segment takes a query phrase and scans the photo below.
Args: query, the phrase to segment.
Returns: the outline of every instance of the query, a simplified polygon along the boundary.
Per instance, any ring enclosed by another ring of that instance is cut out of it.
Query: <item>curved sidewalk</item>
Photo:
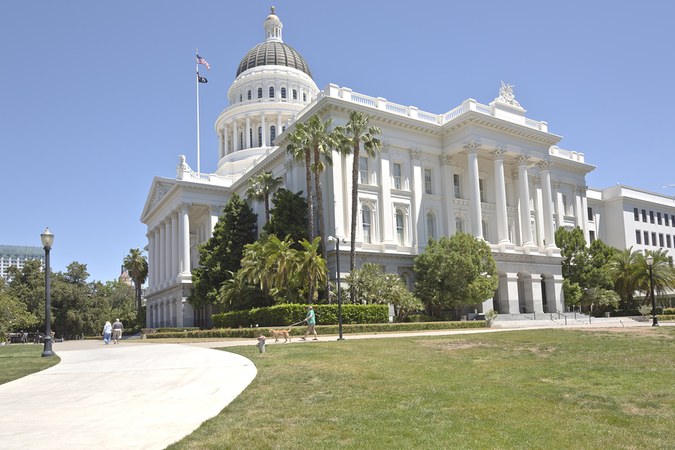
[[[216,415],[240,393],[256,376],[256,368],[250,360],[232,353],[176,344],[139,345],[132,341],[124,341],[119,345],[103,346],[102,341],[76,341],[69,345],[55,344],[54,349],[62,361],[56,366],[0,386],[0,449],[24,449],[47,448],[51,450],[105,448],[162,449],[192,432],[204,421]],[[65,350],[79,347],[83,350]]]

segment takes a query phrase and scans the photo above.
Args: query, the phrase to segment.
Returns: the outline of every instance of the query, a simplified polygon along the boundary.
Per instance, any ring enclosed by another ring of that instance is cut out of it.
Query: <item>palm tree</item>
[[[242,267],[238,273],[248,282],[259,286],[265,296],[265,300],[268,305],[272,304],[273,300],[270,294],[270,287],[273,283],[274,271],[268,269],[265,256],[265,247],[269,241],[267,233],[262,233],[259,239],[254,244],[248,244],[244,247],[244,251],[242,261]]]
[[[632,298],[636,288],[635,271],[639,253],[638,251],[634,251],[632,245],[630,248],[619,251],[615,251],[609,262],[608,266],[615,290],[621,297],[624,301],[624,311],[630,311],[632,307]]]
[[[255,286],[248,283],[246,278],[241,271],[235,273],[227,270],[229,278],[222,283],[218,293],[220,294],[216,303],[223,312],[228,311],[233,311],[249,309],[259,303],[260,295],[260,290]]]
[[[312,241],[314,237],[313,230],[314,225],[313,208],[312,188],[311,181],[311,151],[308,147],[306,141],[302,123],[297,123],[296,128],[289,136],[290,141],[285,150],[297,161],[304,161],[305,165],[306,186],[307,190],[308,220],[308,236]]]
[[[141,302],[142,284],[146,281],[148,274],[148,265],[146,256],[141,255],[143,251],[138,248],[136,249],[130,249],[130,253],[124,258],[123,265],[127,270],[134,284],[136,297],[136,304],[138,312],[140,313],[141,307]]]
[[[289,279],[289,272],[294,271],[298,260],[297,251],[291,248],[293,243],[290,239],[290,234],[282,241],[275,236],[271,235],[268,242],[265,246],[266,269],[274,271],[273,283],[275,288],[280,291],[284,288],[286,289],[289,301],[293,304],[293,297],[291,293]]]
[[[269,221],[269,196],[278,190],[278,189],[284,182],[282,177],[278,177],[274,178],[272,171],[263,173],[252,177],[248,180],[250,186],[247,189],[245,195],[249,201],[258,201],[264,203],[265,213],[265,218],[266,222]]]
[[[319,244],[321,240],[318,236],[312,243],[304,239],[300,242],[303,247],[304,252],[299,252],[298,271],[298,278],[302,286],[308,286],[308,304],[312,304],[314,297],[314,287],[326,283],[327,279],[327,273],[326,260],[317,253]]]
[[[664,249],[646,250],[644,255],[638,254],[637,262],[635,268],[635,276],[636,288],[645,293],[644,304],[651,302],[650,273],[646,260],[646,256],[653,256],[652,275],[656,294],[662,294],[669,290],[675,289],[675,270],[672,265],[672,262],[668,255],[668,252]]]
[[[341,139],[341,149],[344,154],[353,154],[352,180],[351,230],[350,271],[353,271],[355,267],[355,254],[358,194],[358,182],[361,144],[363,149],[369,157],[375,158],[381,144],[380,140],[377,139],[373,136],[382,134],[380,128],[376,127],[369,127],[370,116],[357,111],[352,110],[349,114],[349,119],[345,127],[339,130],[342,134]],[[355,294],[352,289],[351,295],[353,303]]]

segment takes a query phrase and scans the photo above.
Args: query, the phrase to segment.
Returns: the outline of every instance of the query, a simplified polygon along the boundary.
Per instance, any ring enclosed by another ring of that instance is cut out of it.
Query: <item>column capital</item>
[[[210,213],[213,214],[220,216],[220,214],[223,210],[225,208],[221,205],[215,204],[210,204]]]
[[[448,165],[452,165],[452,156],[446,152],[439,157],[441,166]]]
[[[501,147],[497,147],[495,150],[490,153],[494,160],[503,160],[504,156],[507,152],[506,148]]]
[[[410,154],[412,159],[420,159],[422,151],[421,150],[421,149],[415,147],[411,147],[409,150]]]
[[[182,202],[177,205],[177,209],[184,212],[188,210],[191,205],[191,203],[187,202]]]
[[[551,161],[549,159],[545,159],[540,161],[536,164],[540,171],[547,171],[549,170],[551,165]]]
[[[517,180],[519,176],[517,167],[511,170],[511,177],[513,180]]]
[[[516,156],[515,160],[518,165],[527,165],[531,157],[530,156],[523,153],[522,153],[517,156]]]
[[[474,140],[471,140],[463,145],[462,147],[467,150],[468,154],[473,154],[471,153],[477,154],[478,150],[482,145],[482,143]]]
[[[388,141],[382,141],[382,144],[380,148],[380,153],[388,153],[390,148],[391,143]]]
[[[293,167],[293,160],[286,160],[284,163],[284,168],[288,171],[290,171]]]
[[[541,176],[535,175],[533,178],[533,182],[535,186],[539,184],[541,184],[542,179]]]
[[[167,222],[166,218],[165,218],[161,220],[160,220],[158,224],[160,227],[164,227],[165,226]]]
[[[175,219],[177,219],[179,215],[179,212],[176,208],[169,213],[169,218],[170,216],[172,220]]]
[[[561,180],[557,179],[553,179],[552,182],[553,186],[556,190],[560,190],[562,188],[563,184],[563,183]]]
[[[580,185],[576,184],[578,185],[574,185],[574,191],[582,195],[585,194],[588,188],[586,185]]]

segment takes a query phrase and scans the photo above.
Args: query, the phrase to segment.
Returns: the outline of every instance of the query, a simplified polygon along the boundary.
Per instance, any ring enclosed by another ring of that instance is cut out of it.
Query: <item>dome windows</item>
[[[286,99],[286,89],[287,88],[283,87],[281,89],[281,97],[282,99]]]
[[[293,89],[292,94],[292,98],[293,100],[297,100],[297,90],[295,89]]]
[[[251,100],[252,98],[252,94],[250,88],[247,93],[247,97],[249,97],[246,99]]]
[[[275,91],[273,86],[270,86],[269,89],[269,98],[274,98],[275,96]]]
[[[303,92],[303,100],[301,101],[305,102],[307,101],[306,97],[306,93]]]
[[[257,97],[258,99],[262,99],[263,97],[263,91],[262,87],[258,87]]]

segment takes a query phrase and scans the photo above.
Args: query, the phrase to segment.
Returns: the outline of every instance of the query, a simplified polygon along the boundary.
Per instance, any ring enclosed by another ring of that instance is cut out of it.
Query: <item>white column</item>
[[[236,120],[233,120],[233,145],[232,143],[233,152],[240,150],[239,147],[239,134],[237,128],[237,124]]]
[[[539,186],[541,183],[541,177],[535,174],[532,178],[533,183],[531,193],[534,213],[535,219],[533,224],[534,226],[533,240],[538,247],[544,247],[544,240],[545,238],[543,230],[542,203],[542,195]]]
[[[179,224],[180,230],[180,248],[181,274],[184,276],[190,276],[190,246],[189,223],[189,209],[190,203],[181,203],[179,206],[181,215]]]
[[[179,213],[176,209],[170,213],[171,221],[171,256],[170,254],[171,262],[171,278],[175,278],[179,275],[180,271],[179,252]]]
[[[453,235],[456,232],[456,228],[454,214],[454,185],[452,169],[452,157],[448,154],[442,154],[440,158],[441,170],[441,181],[443,201],[443,212],[444,214],[442,220],[439,220],[439,227],[437,239],[443,234],[449,236]],[[445,230],[444,234],[442,230]]]
[[[522,154],[515,158],[518,166],[518,194],[520,206],[521,240],[523,246],[534,246],[532,236],[529,199],[528,173],[527,168],[527,163],[530,158],[528,155]]]
[[[494,172],[495,192],[498,235],[498,243],[510,243],[508,232],[508,220],[504,171],[503,161],[506,150],[500,147],[499,147],[491,153],[494,164]]]
[[[159,284],[163,284],[165,280],[166,256],[166,229],[165,225],[167,220],[162,220],[159,224],[160,241],[159,250],[159,258],[160,256],[159,265],[159,269],[158,280]]]
[[[165,273],[164,277],[166,281],[171,280],[172,276],[172,239],[171,241],[172,233],[172,226],[170,215],[164,220],[166,221],[165,228]]]
[[[544,235],[546,247],[549,248],[555,247],[555,241],[553,219],[553,201],[551,188],[550,167],[550,160],[543,160],[537,164],[540,171],[542,182],[542,195],[544,227]]]
[[[154,287],[158,287],[161,283],[160,274],[160,263],[161,259],[160,250],[160,237],[159,226],[156,226],[154,230],[153,230],[155,237],[154,255],[154,259],[155,263],[153,269]]]
[[[224,148],[224,140],[223,136],[224,132],[221,128],[218,133],[219,141],[219,159],[223,157],[225,153]]]
[[[478,150],[482,144],[473,140],[463,146],[466,149],[468,156],[469,185],[471,202],[471,218],[473,235],[479,239],[483,239],[482,228],[482,217],[479,180],[479,173],[477,156]]]
[[[583,230],[586,242],[590,245],[590,241],[588,229],[588,223],[587,204],[586,191],[587,187],[584,185],[577,185],[576,188],[577,189],[580,206],[580,210],[579,212],[581,219],[581,226]],[[652,245],[656,245],[653,242]]]
[[[245,134],[244,138],[246,143],[245,148],[248,149],[252,147],[251,139],[250,122],[250,116],[246,114],[246,123]]]
[[[262,147],[266,147],[267,145],[267,134],[265,121],[265,117],[264,113],[261,113],[261,127],[262,143]]]
[[[156,263],[154,259],[155,241],[155,236],[153,230],[149,230],[146,235],[148,239],[148,287],[153,288],[155,284],[155,278],[153,273],[154,267]]]
[[[390,162],[388,148],[383,147],[382,145],[380,153],[380,168],[382,192],[382,228],[382,239],[385,244],[394,244],[394,233],[395,225],[393,221],[392,201],[391,197]],[[405,226],[406,230],[410,227]]]
[[[281,113],[277,113],[277,125],[276,136],[278,137],[282,132],[282,128]],[[272,143],[269,144],[272,145]]]
[[[562,202],[562,195],[561,191],[563,182],[559,180],[552,180],[553,188],[553,194],[555,211],[556,219],[556,226],[554,226],[554,235],[557,228],[564,225],[564,214]]]
[[[224,126],[223,131],[223,142],[224,150],[223,154],[224,156],[230,153],[229,138],[228,129],[228,125],[227,122]]]
[[[213,235],[213,231],[215,227],[224,208],[219,205],[210,204],[210,220],[208,234],[208,238],[211,238]]]
[[[411,217],[415,218],[419,217],[422,201],[424,189],[424,174],[422,168],[420,159],[421,155],[421,149],[413,147],[409,149],[411,157],[413,177],[412,178],[414,198],[414,202],[411,209]],[[417,220],[413,218],[412,222],[413,242],[411,242],[411,246],[417,246],[418,244]]]

